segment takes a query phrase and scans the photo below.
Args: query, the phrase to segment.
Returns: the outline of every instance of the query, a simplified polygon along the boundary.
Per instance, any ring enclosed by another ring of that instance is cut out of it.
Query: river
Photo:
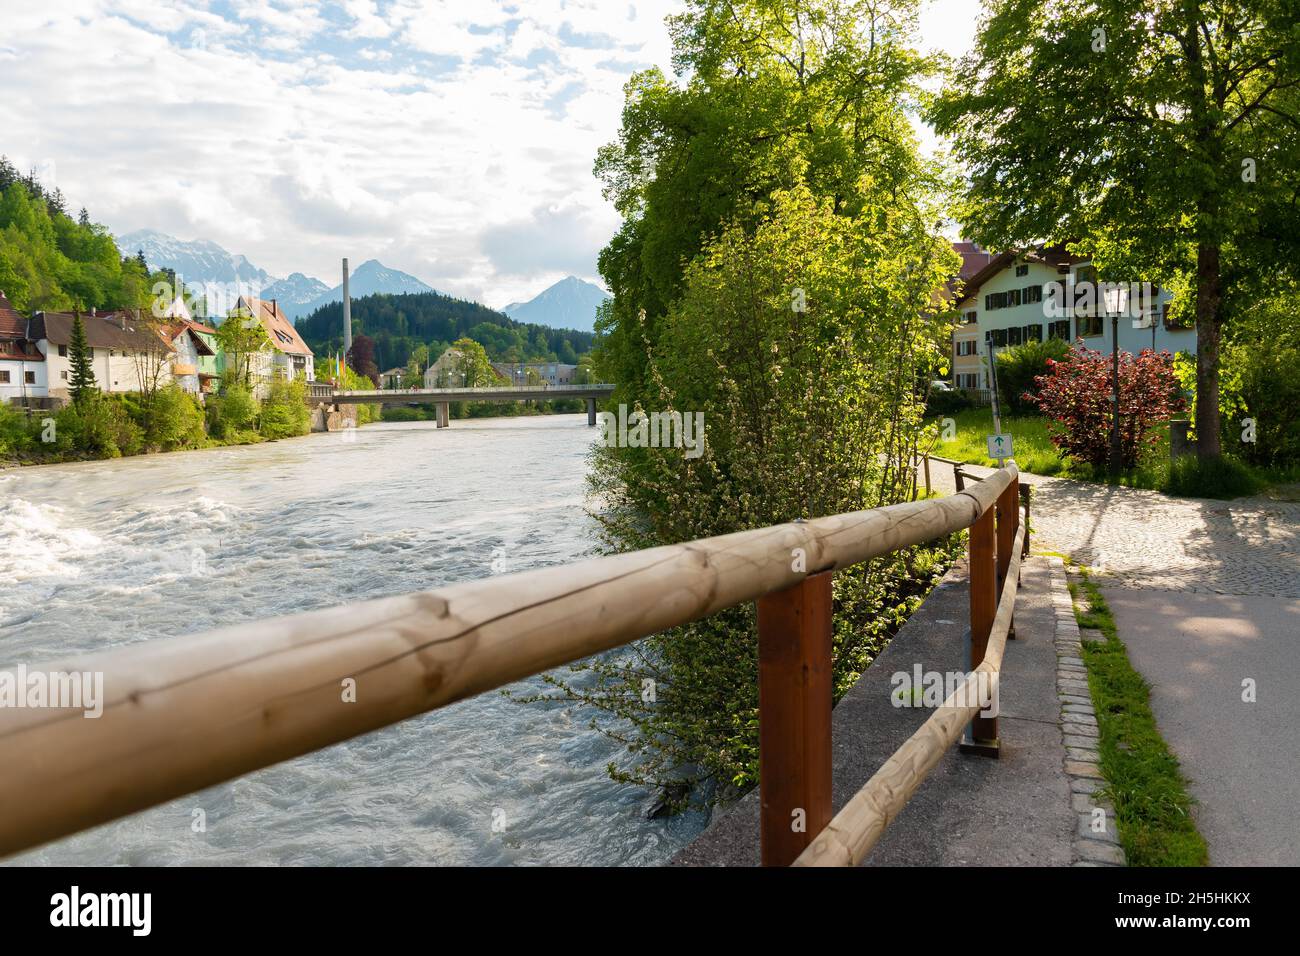
[[[276,443],[0,471],[0,666],[35,664],[126,644],[567,561],[592,552],[593,524],[584,512],[586,457],[595,435],[582,414],[457,422],[441,431],[432,422],[388,423]],[[645,791],[609,781],[604,766],[625,760],[622,749],[587,726],[592,713],[556,705],[524,705],[494,691],[14,857],[12,862],[103,865],[264,864],[650,865],[663,862],[701,829],[702,814],[647,821]],[[544,688],[536,678],[513,686],[518,692]],[[202,810],[207,830],[194,832],[195,810]]]

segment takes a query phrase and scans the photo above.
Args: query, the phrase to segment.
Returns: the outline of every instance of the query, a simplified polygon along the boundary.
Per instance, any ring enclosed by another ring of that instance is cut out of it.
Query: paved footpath
[[[1152,685],[1152,706],[1162,734],[1178,756],[1198,806],[1194,813],[1215,865],[1300,864],[1300,827],[1295,824],[1295,807],[1300,805],[1300,504],[1251,497],[1230,502],[1170,498],[1155,492],[1026,475],[1023,479],[1034,486],[1031,521],[1035,551],[1059,551],[1104,573],[1100,581],[1134,665]],[[950,466],[931,463],[936,489],[949,493],[954,489]],[[963,466],[968,473],[983,477],[993,469]]]

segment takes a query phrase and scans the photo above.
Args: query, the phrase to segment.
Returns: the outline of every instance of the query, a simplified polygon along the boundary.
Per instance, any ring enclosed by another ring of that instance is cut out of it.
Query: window
[[[60,374],[62,380],[68,380],[68,370],[63,370]]]
[[[1039,342],[1043,341],[1043,327],[1039,324],[1032,324],[1024,327],[1023,332],[1023,342],[1035,341]]]
[[[970,356],[977,354],[977,342],[974,340],[956,341],[956,356]]]
[[[0,370],[0,384],[9,384],[11,380],[11,374],[9,370]]]
[[[25,371],[24,375],[24,379],[26,384],[35,384],[36,378],[34,371]]]
[[[1021,327],[1011,327],[1006,330],[1007,342],[1008,346],[1017,346],[1023,343],[1023,335]]]
[[[64,345],[58,345],[58,355],[61,357],[67,357],[68,353],[68,347],[65,343]]]
[[[1015,277],[1023,277],[1027,275],[1030,267],[1026,264],[1024,265],[1017,265],[1015,269]]]
[[[969,311],[964,314],[963,320],[964,324],[976,324],[977,320],[977,311]]]
[[[1059,339],[1068,341],[1070,338],[1070,325],[1069,320],[1057,320],[1049,323],[1049,338]]]
[[[1095,337],[1103,335],[1103,318],[1099,315],[1091,315],[1089,316],[1079,316],[1076,320],[1077,333],[1078,337]]]
[[[1042,301],[1043,293],[1042,285],[1031,285],[1022,288],[1022,301],[1026,304],[1037,303]]]
[[[1019,306],[1021,302],[1021,289],[1015,289],[1005,292],[986,294],[985,305],[986,310],[991,310]]]
[[[987,333],[986,339],[991,342],[994,347],[1004,347],[1007,343],[1007,335],[1005,329],[993,329]]]

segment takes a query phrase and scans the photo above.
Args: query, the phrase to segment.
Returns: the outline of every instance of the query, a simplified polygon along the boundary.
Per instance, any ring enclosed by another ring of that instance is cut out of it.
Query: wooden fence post
[[[997,594],[1000,601],[1005,586],[1019,523],[1019,496],[1017,483],[1011,482],[999,497],[997,504]],[[1015,639],[1014,615],[1008,631],[1008,639]]]
[[[1022,482],[1019,485],[1019,492],[1024,508],[1025,532],[1021,554],[1022,558],[1027,557],[1030,551],[1030,512],[1032,492],[1032,485]]]
[[[763,866],[789,866],[832,818],[831,787],[832,629],[832,571],[811,575],[801,583],[757,599],[759,646],[761,857]]]
[[[995,516],[996,506],[990,506],[970,528],[969,539],[970,625],[969,669],[973,670],[983,662],[998,604],[998,591]],[[996,717],[988,718],[976,716],[971,722],[966,735],[959,746],[961,752],[998,757],[998,730]]]

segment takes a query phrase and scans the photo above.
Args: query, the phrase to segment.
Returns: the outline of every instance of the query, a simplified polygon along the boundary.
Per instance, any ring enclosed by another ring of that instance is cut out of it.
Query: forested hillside
[[[147,304],[151,284],[145,263],[134,257],[122,258],[108,229],[91,221],[84,207],[75,219],[65,210],[65,201],[58,188],[49,193],[33,175],[21,176],[7,158],[0,156],[0,289],[20,311],[135,307]]]
[[[382,370],[406,365],[413,351],[425,345],[432,360],[457,339],[465,336],[481,343],[493,361],[557,361],[577,364],[578,357],[591,349],[593,333],[551,329],[540,325],[521,323],[480,304],[432,292],[401,295],[373,295],[355,299],[351,306],[354,334],[373,340],[375,365]],[[333,303],[317,310],[297,323],[300,334],[317,355],[329,355],[342,348],[342,303]]]

